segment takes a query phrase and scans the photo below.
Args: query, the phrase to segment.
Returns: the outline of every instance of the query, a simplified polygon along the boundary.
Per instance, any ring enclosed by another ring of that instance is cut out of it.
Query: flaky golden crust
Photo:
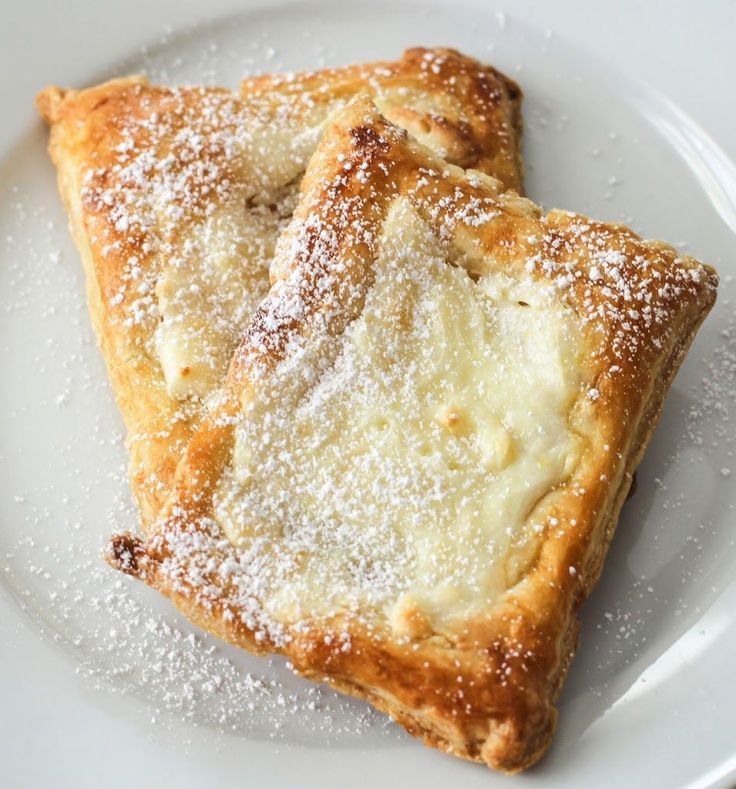
[[[150,110],[139,100],[145,91],[154,105],[161,99],[140,76],[114,80],[80,92],[48,88],[37,97],[38,110],[51,127],[49,150],[58,171],[59,190],[68,215],[70,228],[84,265],[89,312],[108,371],[116,399],[127,428],[131,483],[145,523],[155,517],[168,494],[178,461],[197,421],[167,395],[158,362],[151,352],[143,327],[121,325],[116,297],[121,285],[127,257],[141,252],[141,239],[110,231],[109,222],[104,210],[85,201],[84,177],[88,168],[110,166],[116,161],[114,147],[120,140],[115,128],[119,121]],[[117,243],[117,248],[106,248]]]
[[[171,487],[176,467],[205,410],[198,398],[176,399],[168,393],[153,337],[157,323],[155,286],[167,258],[177,256],[189,233],[225,201],[245,203],[256,189],[258,176],[241,151],[230,151],[238,124],[257,127],[267,147],[270,131],[288,119],[291,129],[320,124],[332,109],[359,91],[382,95],[393,119],[418,133],[451,161],[480,169],[521,192],[522,170],[519,140],[521,91],[500,73],[454,51],[413,49],[396,63],[379,63],[283,77],[264,76],[244,82],[239,97],[221,89],[195,88],[172,89],[150,85],[141,77],[119,79],[82,91],[43,90],[37,100],[38,110],[51,127],[50,153],[58,169],[59,186],[86,272],[89,309],[128,434],[131,483],[145,526],[156,518]],[[168,193],[154,194],[149,174],[167,163]],[[253,274],[252,295],[256,304],[269,288],[265,268]],[[133,213],[139,199],[160,213],[143,225]],[[190,147],[195,147],[199,169],[192,166]],[[131,154],[137,156],[136,168],[131,166]]]
[[[383,119],[367,100],[355,100],[332,120],[303,180],[300,205],[280,245],[276,280],[230,366],[226,389],[215,411],[192,437],[163,518],[146,542],[124,535],[112,538],[108,559],[115,566],[160,590],[192,621],[224,639],[255,652],[278,652],[288,655],[298,672],[367,700],[435,747],[509,773],[532,765],[548,748],[556,723],[554,704],[576,644],[577,609],[596,581],[634,472],[656,423],[668,386],[698,327],[714,301],[717,278],[714,271],[660,243],[644,241],[626,228],[594,222],[576,214],[554,211],[544,216],[530,201],[499,191],[497,182],[442,162]],[[397,196],[407,199],[438,235],[448,259],[474,276],[495,271],[547,285],[576,314],[583,338],[580,356],[584,381],[569,414],[570,427],[581,440],[580,460],[564,482],[548,492],[541,503],[547,524],[537,553],[498,601],[452,629],[403,640],[393,637],[385,623],[348,611],[283,629],[262,619],[258,604],[238,587],[238,555],[214,520],[213,491],[231,461],[235,422],[244,396],[261,385],[297,344],[323,332],[339,334],[360,311],[371,280],[382,223]]]
[[[403,128],[448,161],[465,168],[478,169],[496,178],[507,188],[523,194],[523,162],[519,143],[522,129],[521,105],[522,95],[520,87],[504,74],[454,50],[443,48],[413,48],[406,51],[401,61],[387,61],[292,75],[269,74],[243,80],[241,88],[245,96],[266,96],[276,91],[296,98],[308,96],[310,102],[332,107],[362,92],[369,92],[383,115],[391,122]]]

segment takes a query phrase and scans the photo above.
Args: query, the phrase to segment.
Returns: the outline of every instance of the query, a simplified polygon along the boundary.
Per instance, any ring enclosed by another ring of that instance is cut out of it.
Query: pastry
[[[547,213],[480,172],[449,165],[384,118],[367,97],[358,97],[333,115],[302,181],[299,205],[277,248],[272,286],[233,357],[225,385],[190,442],[162,516],[146,539],[117,534],[107,550],[110,564],[160,590],[192,621],[224,639],[257,653],[283,653],[299,673],[371,702],[430,745],[509,773],[532,765],[548,747],[556,724],[555,702],[576,645],[578,607],[596,582],[636,467],[650,439],[670,383],[701,321],[716,299],[716,272],[660,242],[645,241],[630,230],[562,210]]]
[[[322,123],[333,108],[360,90],[372,94],[390,117],[452,161],[477,167],[502,179],[505,186],[521,190],[519,88],[493,69],[450,50],[411,49],[399,61],[246,81],[239,96],[216,88],[167,88],[151,85],[141,77],[119,79],[82,91],[44,90],[37,99],[40,112],[51,126],[50,152],[58,170],[60,190],[70,218],[71,229],[85,265],[90,312],[128,433],[131,484],[146,526],[160,510],[184,447],[206,410],[208,397],[222,382],[232,352],[269,285],[268,269],[277,235],[290,217],[301,174],[318,140]]]

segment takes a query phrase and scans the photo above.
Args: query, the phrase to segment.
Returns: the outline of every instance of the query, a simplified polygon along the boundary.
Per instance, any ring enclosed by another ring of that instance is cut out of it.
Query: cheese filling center
[[[204,220],[186,228],[177,240],[175,250],[165,252],[161,275],[155,285],[160,319],[155,335],[155,349],[161,365],[169,395],[179,399],[195,396],[203,399],[221,384],[237,342],[242,336],[256,308],[269,289],[268,268],[273,256],[277,238],[292,214],[298,190],[298,181],[319,137],[320,127],[316,120],[312,125],[304,124],[304,128],[250,128],[247,136],[239,141],[241,150],[231,158],[247,174],[236,184],[230,184],[226,199],[212,201]]]
[[[419,216],[404,201],[396,201],[384,226],[381,250],[364,308],[343,334],[282,362],[267,386],[258,381],[237,428],[233,463],[218,486],[215,513],[230,541],[249,556],[257,570],[259,603],[274,619],[286,623],[348,611],[373,612],[388,619],[395,634],[414,638],[451,627],[453,621],[493,604],[520,577],[533,559],[544,528],[542,498],[569,476],[581,449],[567,419],[580,385],[576,318],[540,285],[491,272],[474,281],[464,270],[437,256],[439,245]]]

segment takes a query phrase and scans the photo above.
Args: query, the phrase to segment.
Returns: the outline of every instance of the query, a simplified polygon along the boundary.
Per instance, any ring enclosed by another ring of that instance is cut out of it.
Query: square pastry
[[[431,745],[509,773],[527,768],[547,750],[556,724],[555,701],[575,649],[578,607],[597,580],[636,467],[654,430],[668,387],[699,325],[716,299],[715,271],[659,242],[644,241],[630,230],[565,211],[543,212],[483,173],[448,164],[389,121],[363,95],[334,113],[306,172],[294,217],[278,243],[271,288],[233,357],[224,387],[191,440],[165,509],[146,539],[117,534],[109,545],[109,562],[165,593],[188,618],[216,635],[255,652],[287,654],[299,673],[371,702]]]

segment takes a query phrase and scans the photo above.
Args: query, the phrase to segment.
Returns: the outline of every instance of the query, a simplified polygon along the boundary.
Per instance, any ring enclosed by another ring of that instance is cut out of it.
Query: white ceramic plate
[[[649,237],[663,237],[721,268],[721,296],[674,384],[659,427],[639,474],[639,490],[626,507],[600,584],[584,609],[578,654],[561,700],[559,733],[554,748],[538,768],[514,781],[519,785],[693,787],[728,786],[736,779],[736,549],[734,545],[736,372],[733,284],[736,221],[735,110],[722,76],[736,70],[734,8],[728,3],[610,4],[453,2],[207,2],[43,3],[26,1],[1,10],[0,43],[4,104],[0,135],[0,463],[0,769],[2,786],[302,786],[318,787],[501,786],[503,778],[422,747],[367,707],[294,678],[279,660],[256,659],[196,633],[153,593],[105,568],[100,549],[112,529],[133,526],[119,421],[86,315],[81,268],[68,234],[45,149],[46,133],[32,113],[33,94],[46,83],[83,85],[117,74],[145,70],[156,80],[217,82],[234,87],[245,72],[391,58],[412,44],[450,44],[494,63],[517,78],[524,87],[529,195],[539,201],[629,223]]]

